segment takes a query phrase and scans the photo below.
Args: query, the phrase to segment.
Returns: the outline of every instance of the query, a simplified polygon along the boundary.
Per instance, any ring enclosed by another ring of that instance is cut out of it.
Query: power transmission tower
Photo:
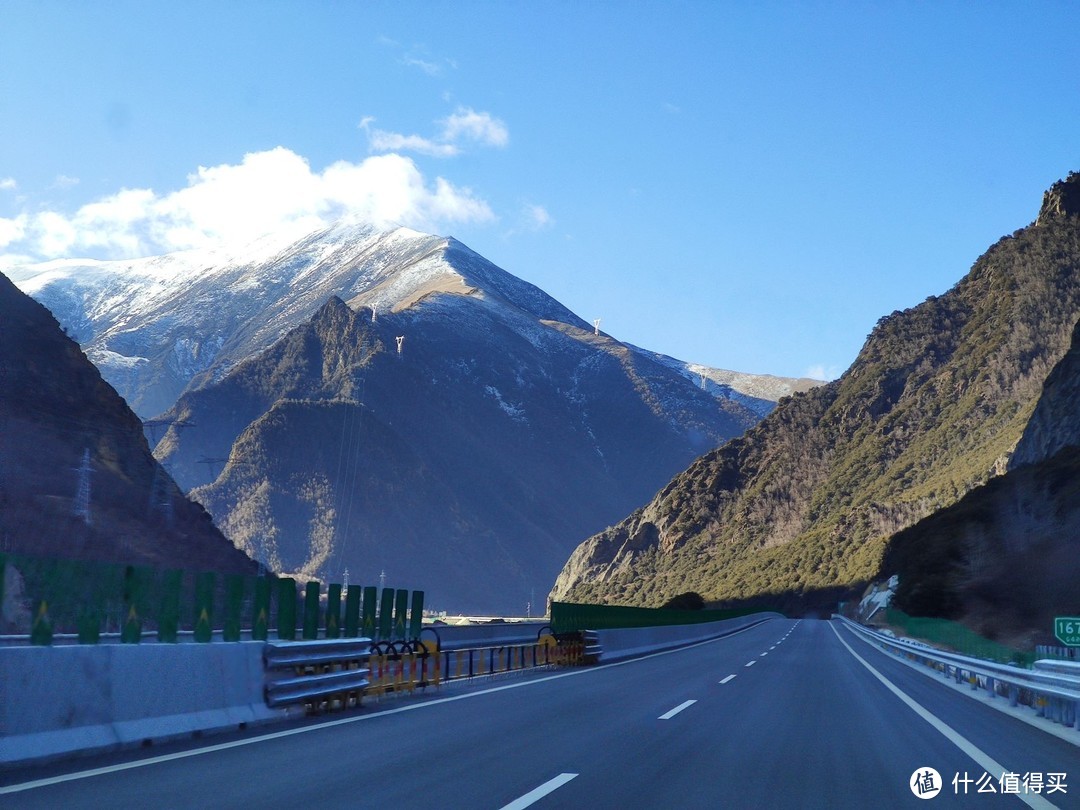
[[[396,336],[397,352],[399,356],[402,354],[403,347],[403,343],[406,336]]]
[[[372,304],[371,322],[374,323],[376,322],[377,314],[377,309],[378,305],[377,302]]]
[[[597,318],[593,320],[594,330],[594,335],[599,335],[600,333],[599,327],[601,322],[601,318]]]
[[[90,506],[90,496],[91,492],[90,475],[94,472],[90,465],[90,449],[85,448],[81,465],[74,470],[79,473],[77,492],[75,498],[73,514],[77,517],[81,517],[86,525],[91,525]]]
[[[158,443],[157,428],[165,426],[175,426],[178,430],[196,426],[196,423],[187,420],[179,419],[152,419],[148,420],[143,420],[142,425],[150,430],[154,445]]]
[[[210,473],[210,480],[211,482],[215,481],[218,476],[218,473],[215,468],[215,465],[224,464],[228,463],[229,459],[228,457],[210,457],[204,456],[196,462],[200,464],[206,464]]]

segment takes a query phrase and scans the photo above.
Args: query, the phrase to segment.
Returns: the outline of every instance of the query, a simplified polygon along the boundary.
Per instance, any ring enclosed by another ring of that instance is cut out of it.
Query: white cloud
[[[509,133],[504,123],[485,112],[477,112],[470,108],[458,107],[454,113],[442,122],[444,126],[442,139],[447,142],[456,142],[466,138],[488,146],[505,147],[509,140]]]
[[[523,213],[525,221],[532,230],[540,230],[554,225],[554,220],[546,208],[540,205],[530,204],[525,204]]]
[[[373,117],[365,116],[358,126],[368,133],[369,148],[374,152],[409,151],[440,158],[454,157],[462,153],[462,142],[472,142],[480,145],[502,148],[509,143],[509,133],[505,123],[486,112],[477,112],[470,108],[459,106],[454,113],[437,123],[441,124],[441,132],[436,138],[429,138],[414,134],[410,135],[372,128]]]
[[[27,217],[24,214],[14,218],[0,218],[0,248],[4,248],[8,245],[21,240],[25,235]]]
[[[0,178],[0,190],[15,190],[18,186],[17,181],[11,177],[7,177],[5,178]]]
[[[435,63],[421,59],[417,57],[409,55],[405,55],[401,60],[402,64],[409,67],[415,67],[430,76],[435,77],[441,75],[443,71],[441,66]]]
[[[459,154],[459,148],[452,144],[435,142],[417,135],[406,135],[380,130],[370,130],[369,135],[369,146],[375,152],[410,151],[434,157],[452,157]]]
[[[804,376],[811,379],[819,380],[828,382],[836,379],[842,374],[842,370],[836,365],[815,364],[806,369]]]
[[[61,174],[55,178],[53,185],[54,188],[69,188],[79,184],[80,179]]]
[[[188,177],[187,187],[161,195],[150,189],[126,189],[85,205],[72,214],[50,211],[23,214],[14,219],[0,219],[0,248],[12,248],[40,260],[70,256],[133,257],[190,248],[247,242],[269,232],[287,229],[313,229],[345,216],[359,218],[379,226],[403,225],[435,233],[451,223],[483,223],[496,219],[488,204],[468,188],[458,187],[440,176],[429,182],[410,158],[395,154],[376,155],[357,163],[339,161],[316,173],[303,157],[281,146],[267,151],[247,154],[240,163],[200,168]],[[11,264],[13,254],[0,257],[0,264]]]

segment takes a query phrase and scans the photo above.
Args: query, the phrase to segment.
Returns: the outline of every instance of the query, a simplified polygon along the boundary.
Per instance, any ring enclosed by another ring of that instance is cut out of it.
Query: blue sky
[[[710,366],[790,376],[836,376],[848,366],[878,317],[948,290],[993,241],[1034,220],[1045,187],[1080,166],[1080,11],[1074,3],[372,2],[88,3],[8,0],[0,5],[0,267],[64,256],[117,257],[247,238],[262,230],[326,220],[347,211],[456,237],[503,268],[536,284],[619,339]]]

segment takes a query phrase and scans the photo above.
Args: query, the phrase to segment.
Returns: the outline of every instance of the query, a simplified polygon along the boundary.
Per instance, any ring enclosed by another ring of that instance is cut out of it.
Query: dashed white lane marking
[[[763,657],[769,654],[768,653],[767,651],[762,653],[761,653],[759,657]]]
[[[523,810],[578,776],[576,773],[563,773],[548,781],[501,808],[501,810]]]
[[[954,729],[942,721],[896,686],[856,652],[852,648],[840,635],[831,622],[830,627],[844,647],[876,678],[887,688],[918,715],[942,734],[965,754],[975,761],[985,772],[1002,774],[1008,772],[1006,768],[980,749]],[[1054,808],[1053,804],[1037,795],[1027,794],[1015,794],[1032,808]]]
[[[749,667],[755,664],[756,663],[756,659],[752,660],[745,664],[745,667]]]
[[[731,674],[726,677],[720,681],[718,682],[721,684],[725,684],[729,682],[735,678],[736,676],[735,674]]]
[[[663,720],[667,720],[672,718],[685,709],[697,702],[698,701],[692,699],[686,701],[662,715],[658,719]]]

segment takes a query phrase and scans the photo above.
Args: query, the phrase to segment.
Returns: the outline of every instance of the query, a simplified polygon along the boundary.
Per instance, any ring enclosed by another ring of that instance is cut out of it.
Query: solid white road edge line
[[[420,709],[428,707],[563,678],[585,675],[653,658],[682,652],[707,644],[719,642],[760,626],[771,619],[767,619],[762,622],[734,631],[719,638],[710,639],[675,649],[662,651],[621,661],[584,668],[468,693],[430,700],[383,711],[334,720],[323,723],[280,731],[249,738],[82,771],[78,771],[42,779],[0,787],[0,795],[11,794],[71,781],[187,758],[315,731]]]
[[[533,790],[504,806],[501,810],[523,810],[578,776],[576,773],[563,773],[539,786]]]
[[[890,655],[890,659],[910,668],[937,683],[945,686],[951,690],[983,705],[1005,714],[1043,732],[1076,746],[1080,746],[1080,737],[1073,728],[1052,723],[1044,718],[1037,717],[1028,706],[1011,707],[1007,699],[989,699],[985,690],[971,690],[966,682],[962,685],[955,684],[952,680],[942,678],[941,673],[923,665],[902,657],[894,657]],[[888,655],[869,640],[849,628],[845,628],[854,637],[871,648]]]
[[[942,734],[965,754],[975,761],[986,773],[995,774],[1007,773],[1009,770],[995,760],[951,727],[942,721],[896,686],[861,656],[842,638],[834,625],[830,622],[830,627],[843,646],[876,678],[887,688],[918,715]],[[1054,808],[1055,806],[1038,794],[1014,794],[1032,808]]]
[[[657,719],[664,720],[669,720],[682,711],[697,702],[696,700],[692,699],[686,701],[662,715]]]

